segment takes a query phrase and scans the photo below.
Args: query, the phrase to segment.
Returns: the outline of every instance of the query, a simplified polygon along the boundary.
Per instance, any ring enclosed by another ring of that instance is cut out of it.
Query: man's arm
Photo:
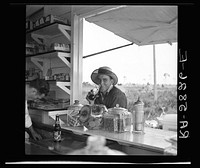
[[[42,138],[33,128],[32,123],[28,110],[27,106],[27,102],[26,101],[25,114],[25,127],[29,129],[33,138],[36,140],[41,140]]]
[[[41,140],[42,138],[34,129],[32,125],[27,129],[29,129],[35,141],[36,140]]]

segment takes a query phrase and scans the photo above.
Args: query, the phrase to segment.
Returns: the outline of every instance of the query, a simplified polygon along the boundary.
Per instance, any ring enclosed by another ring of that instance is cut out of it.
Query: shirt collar
[[[111,92],[110,91],[113,87],[113,85],[110,85],[110,86],[106,92],[107,93]]]
[[[100,92],[102,96],[103,95],[104,96],[108,94],[113,87],[113,85],[110,85],[110,86],[106,92],[105,93],[104,95],[102,92]]]

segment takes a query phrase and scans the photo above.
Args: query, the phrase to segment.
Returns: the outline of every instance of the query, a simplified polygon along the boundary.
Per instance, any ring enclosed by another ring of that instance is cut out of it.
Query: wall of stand
[[[69,52],[58,50],[52,50],[50,51],[49,51],[32,55],[28,55],[26,58],[34,64],[38,68],[42,71],[42,74],[44,78],[47,74],[48,70],[51,69],[52,73],[52,74],[59,73],[69,73],[71,78],[72,74],[71,67],[71,53]],[[27,32],[26,34],[29,39],[33,39],[35,41],[39,44],[43,44],[47,46],[49,48],[52,43],[56,43],[71,44],[71,28],[70,26],[59,23],[51,23],[53,24],[46,25],[38,29]],[[50,84],[50,89],[55,91],[56,93],[55,97],[56,99],[63,98],[69,98],[71,93],[70,87],[71,85],[71,81],[67,81],[63,80],[62,81],[52,80],[48,80]],[[56,89],[59,88],[61,89]]]

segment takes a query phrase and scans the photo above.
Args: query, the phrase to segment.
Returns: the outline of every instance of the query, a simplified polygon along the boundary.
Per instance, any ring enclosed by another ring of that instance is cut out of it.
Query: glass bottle
[[[59,115],[56,115],[55,126],[54,124],[53,138],[54,142],[60,142],[61,140],[61,128],[60,124]]]

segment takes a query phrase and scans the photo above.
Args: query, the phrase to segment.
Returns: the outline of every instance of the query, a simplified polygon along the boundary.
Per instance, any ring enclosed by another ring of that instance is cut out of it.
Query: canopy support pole
[[[129,46],[134,44],[135,43],[132,43],[128,44],[121,46],[113,48],[106,50],[95,53],[88,55],[82,57],[85,58],[93,56],[107,52],[118,49]]]
[[[70,77],[71,84],[70,88],[71,92],[70,97],[70,104],[74,104],[72,103],[76,100],[82,101],[82,66],[83,48],[83,18],[78,17],[74,12],[72,6],[71,15],[71,38],[71,79]]]
[[[154,102],[158,101],[157,100],[157,89],[156,76],[156,62],[155,49],[155,44],[153,44],[153,62],[154,76]]]

